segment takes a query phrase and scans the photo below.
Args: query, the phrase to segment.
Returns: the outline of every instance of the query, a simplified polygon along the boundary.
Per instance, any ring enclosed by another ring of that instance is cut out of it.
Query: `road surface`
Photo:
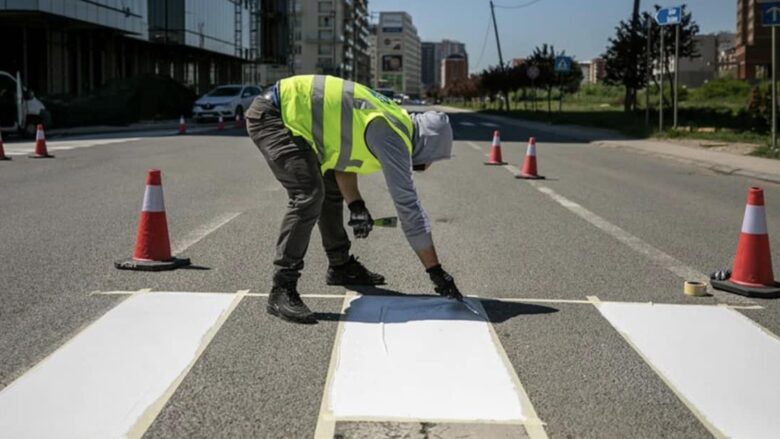
[[[780,303],[724,294],[695,298],[682,295],[683,281],[731,265],[749,186],[764,187],[775,274],[780,276],[780,186],[614,148],[604,148],[545,133],[536,133],[507,122],[461,112],[450,115],[455,131],[454,157],[415,177],[442,261],[480,316],[434,297],[430,281],[398,229],[375,229],[367,240],[354,242],[353,252],[371,269],[388,277],[386,288],[360,291],[323,285],[327,264],[316,229],[299,289],[321,320],[314,326],[293,326],[265,314],[274,244],[287,196],[242,130],[208,131],[181,136],[153,133],[68,139],[49,143],[56,159],[34,160],[23,157],[27,143],[6,143],[15,159],[0,166],[0,437],[109,437],[314,437],[533,437],[757,437],[780,428],[776,415],[780,342]],[[132,254],[147,168],[160,167],[173,252],[192,258],[193,268],[164,273],[118,272],[111,264]],[[381,175],[361,177],[361,190],[374,217],[395,215]],[[532,182],[515,179],[529,136],[536,136],[539,170],[548,179]],[[494,130],[500,130],[506,167],[484,166]]]

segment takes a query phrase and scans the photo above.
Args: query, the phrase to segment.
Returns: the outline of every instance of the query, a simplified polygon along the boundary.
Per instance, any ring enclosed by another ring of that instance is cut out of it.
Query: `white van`
[[[18,71],[15,77],[5,71],[0,71],[0,131],[19,133],[32,138],[36,132],[36,124],[41,123],[48,124],[50,117],[42,102],[36,98],[33,92],[23,86]]]

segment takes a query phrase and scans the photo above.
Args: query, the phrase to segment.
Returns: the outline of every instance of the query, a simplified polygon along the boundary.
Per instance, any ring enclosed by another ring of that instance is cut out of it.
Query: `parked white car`
[[[217,87],[197,100],[193,105],[192,116],[198,122],[207,119],[217,119],[220,115],[227,120],[233,120],[237,114],[242,118],[244,117],[244,111],[249,107],[256,96],[260,95],[262,91],[261,87],[253,85],[225,85]]]
[[[40,123],[49,124],[51,118],[43,103],[37,99],[32,91],[23,86],[19,71],[15,76],[0,70],[0,130],[4,132],[17,132],[32,138],[36,132],[36,125]]]

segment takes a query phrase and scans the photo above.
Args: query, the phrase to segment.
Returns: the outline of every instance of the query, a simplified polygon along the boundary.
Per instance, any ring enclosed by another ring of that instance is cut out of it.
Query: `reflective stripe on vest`
[[[332,169],[360,173],[371,173],[381,169],[381,165],[365,143],[365,131],[369,123],[377,117],[382,117],[403,140],[411,157],[412,145],[412,122],[409,114],[387,98],[362,85],[331,76],[315,75],[303,75],[282,79],[279,84],[282,117],[286,127],[296,136],[302,137],[308,141],[319,157],[322,172]]]

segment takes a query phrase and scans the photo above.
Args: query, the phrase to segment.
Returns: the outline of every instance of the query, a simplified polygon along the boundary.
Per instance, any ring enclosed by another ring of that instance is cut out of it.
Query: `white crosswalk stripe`
[[[477,126],[474,123],[466,121],[462,121],[458,124],[469,127],[472,127]]]
[[[131,137],[129,138],[101,139],[72,140],[70,141],[47,141],[46,143],[48,152],[73,150],[83,148],[87,148],[133,142],[141,140],[141,137]],[[30,155],[35,149],[35,142],[22,142],[20,143],[10,143],[4,145],[6,155],[13,156],[19,156]]]
[[[529,438],[547,438],[544,419],[540,419],[522,385],[523,376],[509,360],[479,300],[467,299],[471,308],[437,297],[362,296],[350,291],[346,295],[320,296],[344,301],[344,314],[335,338],[316,436],[332,438],[335,424],[341,420],[375,422],[385,420],[395,422],[507,423],[524,426]],[[268,295],[243,291],[236,293],[162,293],[113,291],[100,294],[131,295],[0,392],[0,437],[141,437],[243,297],[263,297]],[[545,300],[592,308],[610,323],[715,436],[768,437],[780,429],[780,422],[773,412],[780,403],[780,380],[772,368],[780,362],[780,339],[729,307],[713,305],[664,305],[646,303],[600,302],[596,297],[585,300]],[[35,423],[29,413],[47,420]]]

